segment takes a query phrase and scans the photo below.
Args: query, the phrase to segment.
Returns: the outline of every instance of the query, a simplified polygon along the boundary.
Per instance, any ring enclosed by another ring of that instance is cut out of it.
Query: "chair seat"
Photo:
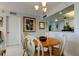
[[[48,48],[46,47],[44,47],[44,52],[47,52],[48,50]]]
[[[49,56],[49,53],[48,49],[45,53],[44,51],[44,56]],[[37,48],[35,51],[35,56],[38,56],[37,52]],[[40,57],[42,53],[42,52],[41,50],[40,53]]]
[[[52,47],[52,56],[60,56],[60,49],[56,47]],[[48,49],[45,53],[44,51],[44,56],[49,56],[49,51]],[[35,51],[35,56],[37,56],[37,48]],[[64,56],[64,54],[63,52],[61,56]],[[40,54],[41,56],[41,52],[40,50]]]

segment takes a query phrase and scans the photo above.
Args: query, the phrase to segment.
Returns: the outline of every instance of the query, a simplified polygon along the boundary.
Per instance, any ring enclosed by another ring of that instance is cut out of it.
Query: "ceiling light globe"
[[[46,12],[47,10],[46,6],[45,8],[44,6],[43,11]]]
[[[40,8],[38,7],[40,6],[36,5],[34,6],[35,10],[38,10]]]
[[[46,6],[46,2],[42,2],[42,6],[45,7]]]

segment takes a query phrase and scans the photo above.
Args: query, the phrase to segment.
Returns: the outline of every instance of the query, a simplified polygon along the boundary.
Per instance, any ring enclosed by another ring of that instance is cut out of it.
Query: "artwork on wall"
[[[41,29],[45,29],[45,22],[39,22],[39,28]]]
[[[36,30],[36,19],[35,18],[23,16],[23,31],[26,32],[32,32]]]
[[[0,16],[0,27],[4,26],[3,25],[3,18],[4,17]]]

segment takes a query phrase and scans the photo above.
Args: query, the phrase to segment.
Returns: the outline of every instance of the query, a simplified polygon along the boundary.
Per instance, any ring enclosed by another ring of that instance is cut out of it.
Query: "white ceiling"
[[[37,15],[40,14],[38,15],[42,15],[42,9],[41,11],[42,6],[41,3],[37,2],[0,2],[0,9],[5,10],[12,12],[20,13],[24,14],[22,13],[26,14],[35,15],[33,14]],[[52,8],[56,7],[58,5],[62,3],[60,2],[47,2],[47,9],[48,7],[47,12]],[[34,8],[34,4],[35,6],[36,4],[40,6],[39,12],[36,12]]]

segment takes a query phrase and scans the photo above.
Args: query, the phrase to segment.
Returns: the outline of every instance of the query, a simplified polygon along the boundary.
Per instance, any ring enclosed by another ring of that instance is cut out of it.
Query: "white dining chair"
[[[51,47],[47,46],[49,47],[43,47],[43,51],[44,55],[48,54],[47,55],[49,54],[51,57]],[[37,34],[37,37],[43,36],[47,37],[47,41],[48,39],[48,32],[43,32],[42,34],[40,33]],[[39,40],[40,40],[40,39],[39,38]],[[47,42],[47,44],[48,44],[48,43]]]
[[[33,36],[28,35],[24,37],[24,46],[25,50],[28,56],[34,56],[35,54],[35,45],[34,41],[35,39],[38,43],[37,47],[37,51],[38,55],[37,53],[38,57],[40,55],[40,51],[42,51],[42,57],[43,55],[43,48],[41,43],[38,39]],[[23,56],[25,53],[24,51]],[[27,50],[28,51],[26,51],[26,50]]]
[[[60,57],[64,52],[64,50],[66,43],[67,37],[64,33],[62,43],[60,43],[60,55],[59,53]]]
[[[0,43],[0,56],[5,56],[6,54],[6,52],[5,41],[4,33],[2,32],[1,31],[0,41],[1,39],[2,43]]]
[[[65,34],[62,35],[63,39],[58,38],[60,39],[60,44],[57,46],[55,46],[52,48],[53,50],[54,53],[54,49],[58,51],[55,53],[58,53],[58,56],[62,56],[64,52],[64,50],[66,39],[67,38]]]

